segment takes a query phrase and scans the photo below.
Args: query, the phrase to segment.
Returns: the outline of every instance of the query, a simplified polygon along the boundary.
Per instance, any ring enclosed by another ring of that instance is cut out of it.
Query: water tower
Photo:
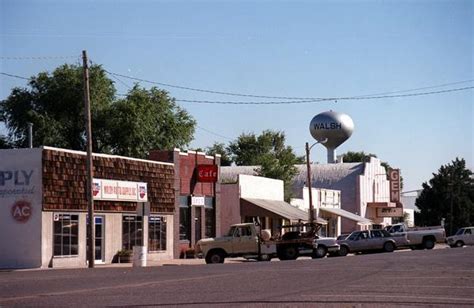
[[[351,136],[354,129],[354,124],[351,118],[347,114],[336,112],[330,110],[317,115],[310,121],[310,132],[314,139],[323,144],[327,149],[327,163],[334,163],[336,148],[344,142]]]

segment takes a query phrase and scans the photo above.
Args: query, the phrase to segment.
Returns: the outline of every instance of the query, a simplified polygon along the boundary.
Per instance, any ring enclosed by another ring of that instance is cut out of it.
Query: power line
[[[144,79],[125,75],[112,72],[104,69],[108,74],[130,79],[136,81],[149,83],[169,87],[193,91],[215,94],[234,96],[257,98],[276,99],[297,100],[314,102],[316,100],[333,100],[338,98],[309,97],[293,97],[277,96],[257,95],[229,92],[202,89],[176,85],[154,81]],[[474,78],[469,80],[460,81],[431,86],[417,88],[405,90],[386,92],[372,94],[353,96],[354,97],[362,97],[383,95],[416,91],[449,86],[459,84],[473,82]]]
[[[259,102],[251,101],[247,102],[241,101],[220,101],[198,100],[190,100],[176,99],[176,101],[181,102],[193,103],[208,104],[216,104],[239,105],[273,105],[296,104],[303,104],[327,101],[354,100],[371,100],[376,99],[399,98],[430,95],[446,93],[468,90],[474,88],[474,85],[469,87],[458,88],[436,91],[426,92],[406,94],[394,95],[370,96],[360,96],[340,97],[324,98],[309,100],[283,101],[275,101]]]
[[[71,58],[75,59],[81,56],[31,56],[5,57],[1,56],[0,59],[3,60],[48,60],[67,59],[71,59]]]
[[[2,72],[0,72],[1,75],[5,75],[6,76],[20,79],[29,80],[31,79],[29,78],[20,76],[6,73]]]
[[[199,126],[200,125],[196,125],[196,127],[206,132],[214,135],[225,139],[228,140],[233,141],[233,138],[227,137],[214,132]]]

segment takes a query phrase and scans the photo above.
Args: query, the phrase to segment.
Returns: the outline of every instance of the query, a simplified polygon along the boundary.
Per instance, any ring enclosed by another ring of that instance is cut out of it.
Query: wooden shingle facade
[[[42,163],[43,185],[43,211],[87,211],[86,186],[87,175],[86,170],[86,155],[80,152],[54,149],[45,147],[43,151]],[[174,180],[174,166],[170,164],[113,156],[94,154],[93,158],[94,172],[94,178],[99,178],[126,181],[144,182],[148,184],[148,198],[151,213],[173,213],[175,209]],[[94,201],[95,211],[112,212],[132,212],[136,210],[137,203],[114,201]]]

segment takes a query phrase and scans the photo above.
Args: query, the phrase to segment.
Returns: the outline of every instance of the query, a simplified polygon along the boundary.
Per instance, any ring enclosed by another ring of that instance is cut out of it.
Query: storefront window
[[[148,243],[149,251],[161,251],[166,250],[166,226],[167,226],[165,217],[155,216],[149,216],[148,235]]]
[[[206,238],[210,238],[215,237],[216,233],[215,230],[215,226],[216,222],[215,218],[214,199],[211,197],[205,197],[205,236]]]
[[[180,215],[179,219],[180,223],[180,240],[191,240],[191,209],[188,205],[187,207],[180,207]]]
[[[78,215],[62,214],[54,214],[54,256],[69,256],[78,255]]]
[[[179,236],[180,240],[191,240],[191,215],[190,200],[190,196],[188,195],[181,195],[183,196],[179,196],[179,207],[180,205],[179,214]]]
[[[122,248],[126,250],[132,250],[134,246],[142,246],[142,231],[143,225],[141,216],[123,216],[122,227]]]

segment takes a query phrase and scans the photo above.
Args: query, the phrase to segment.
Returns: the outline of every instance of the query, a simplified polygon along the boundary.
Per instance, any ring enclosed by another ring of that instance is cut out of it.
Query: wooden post
[[[87,169],[86,192],[86,196],[88,203],[88,221],[87,232],[89,236],[87,245],[88,249],[87,252],[88,268],[94,268],[95,262],[95,232],[94,209],[94,204],[92,191],[93,179],[93,170],[92,147],[92,138],[91,117],[90,98],[89,79],[88,60],[86,51],[84,49],[82,53],[83,59],[84,92],[85,110],[86,136],[86,148],[87,152],[86,161]]]

